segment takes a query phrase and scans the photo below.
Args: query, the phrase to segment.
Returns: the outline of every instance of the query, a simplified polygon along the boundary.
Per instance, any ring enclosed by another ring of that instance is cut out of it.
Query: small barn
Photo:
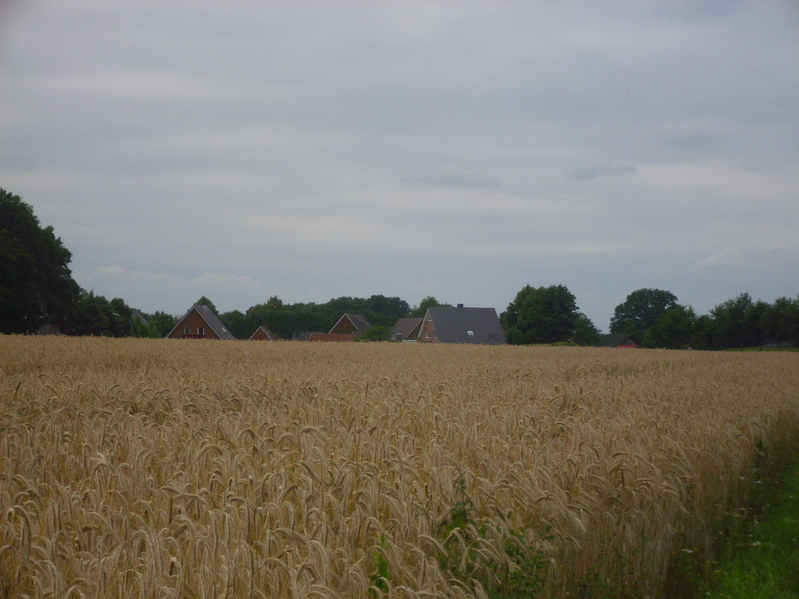
[[[262,325],[257,328],[255,332],[251,335],[250,340],[256,340],[277,341],[278,339],[276,335],[265,325]]]
[[[501,345],[507,342],[497,314],[495,308],[484,308],[464,307],[460,304],[456,307],[429,307],[421,323],[417,341],[421,342]]]
[[[216,314],[208,306],[204,305],[196,304],[182,317],[171,331],[167,334],[166,338],[179,339],[219,339],[228,340],[235,338],[227,329]]]

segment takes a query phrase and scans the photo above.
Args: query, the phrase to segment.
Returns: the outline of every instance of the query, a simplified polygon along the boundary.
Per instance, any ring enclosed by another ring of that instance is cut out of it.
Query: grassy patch
[[[799,464],[795,464],[774,481],[763,486],[762,511],[756,511],[748,524],[731,537],[728,555],[713,568],[699,595],[713,599],[770,599],[799,597]]]

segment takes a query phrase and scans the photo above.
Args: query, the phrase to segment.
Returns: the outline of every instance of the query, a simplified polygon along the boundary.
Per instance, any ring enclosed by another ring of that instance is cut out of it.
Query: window
[[[204,336],[204,327],[198,327],[198,335],[203,336]]]
[[[474,336],[474,332],[472,330],[468,330],[466,331],[468,336]]]
[[[189,327],[185,327],[184,330],[184,334],[186,335],[190,335],[191,333],[191,328]]]

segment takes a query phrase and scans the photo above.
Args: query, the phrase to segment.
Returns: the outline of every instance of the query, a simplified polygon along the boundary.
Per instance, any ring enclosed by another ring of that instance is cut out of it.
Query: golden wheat
[[[0,597],[369,597],[483,597],[486,584],[500,588],[500,572],[519,572],[506,543],[511,539],[542,557],[540,589],[547,597],[575,597],[604,587],[625,596],[662,596],[670,564],[681,551],[708,552],[713,525],[747,499],[757,446],[788,450],[799,436],[799,353],[723,353],[387,344],[326,344],[0,337]],[[469,519],[455,526],[455,515],[468,506]]]

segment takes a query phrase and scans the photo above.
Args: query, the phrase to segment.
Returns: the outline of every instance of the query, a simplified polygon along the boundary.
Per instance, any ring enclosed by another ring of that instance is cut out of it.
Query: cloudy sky
[[[0,0],[0,186],[30,202],[43,225],[52,225],[73,256],[72,271],[80,286],[147,311],[181,314],[203,294],[223,310],[243,310],[276,295],[287,302],[324,302],[336,296],[397,295],[413,305],[430,294],[442,301],[504,310],[523,285],[568,285],[582,311],[606,331],[615,306],[642,286],[669,290],[700,314],[744,291],[766,301],[799,293],[799,3],[786,0],[547,2],[336,2]]]

